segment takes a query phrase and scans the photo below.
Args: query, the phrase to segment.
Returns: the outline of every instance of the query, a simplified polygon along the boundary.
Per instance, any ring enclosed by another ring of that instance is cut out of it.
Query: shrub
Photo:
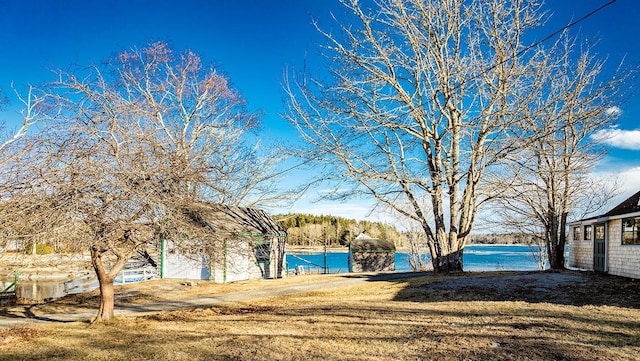
[[[53,253],[54,251],[54,247],[48,244],[37,244],[36,247],[36,254],[40,255],[44,255]]]

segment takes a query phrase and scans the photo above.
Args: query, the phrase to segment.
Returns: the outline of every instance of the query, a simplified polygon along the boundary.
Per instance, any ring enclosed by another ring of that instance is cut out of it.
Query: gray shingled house
[[[614,275],[640,279],[640,191],[633,195],[606,213],[601,215],[580,220],[569,224],[570,228],[569,261],[569,266],[599,272],[604,272]]]
[[[367,236],[363,233],[356,237],[349,245],[349,258],[348,260],[350,272],[366,272],[391,271],[395,271],[395,255],[396,249],[395,245],[392,241],[373,238]]]

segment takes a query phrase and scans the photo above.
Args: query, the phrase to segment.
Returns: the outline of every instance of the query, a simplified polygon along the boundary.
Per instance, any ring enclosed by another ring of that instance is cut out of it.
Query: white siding
[[[262,271],[255,262],[255,258],[253,246],[249,242],[243,241],[226,241],[224,249],[220,251],[219,257],[212,263],[212,280],[217,283],[231,282],[254,279],[258,279],[262,278]]]
[[[622,245],[622,219],[618,219],[608,221],[606,227],[606,249],[607,255],[606,265],[607,273],[614,275],[633,278],[640,279],[640,245]],[[593,240],[573,240],[573,226],[569,231],[571,239],[569,247],[569,265],[570,267],[593,271]],[[585,233],[581,231],[581,236]]]
[[[170,242],[166,242],[166,248],[164,254],[164,260],[161,261],[163,269],[162,276],[169,279],[200,279],[205,280],[209,278],[209,270],[205,257],[198,257],[199,259],[190,258],[180,254],[171,248]]]
[[[265,278],[275,278],[282,277],[286,274],[285,255],[285,243],[284,239],[273,238],[271,245],[270,261],[258,263],[256,259],[254,247],[252,242],[240,240],[226,241],[217,246],[209,260],[203,257],[196,260],[184,256],[175,251],[171,241],[165,241],[164,259],[162,262],[164,278],[196,279],[209,280],[220,283]]]

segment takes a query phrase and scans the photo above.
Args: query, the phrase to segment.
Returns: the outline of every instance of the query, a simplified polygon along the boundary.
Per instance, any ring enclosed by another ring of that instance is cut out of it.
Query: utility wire
[[[610,0],[610,1],[593,10],[577,20],[574,21],[555,31],[541,40],[534,43],[517,52],[516,54],[486,69],[481,72],[483,74],[494,69],[499,66],[517,57],[549,40],[557,35],[570,28],[583,21],[612,4],[618,0]]]
[[[618,0],[610,0],[610,1],[591,11],[582,17],[553,32],[544,38],[530,45],[519,51],[514,55],[481,71],[481,74],[488,72],[505,63],[516,58],[534,48],[551,39],[566,30],[589,18],[617,1]],[[278,176],[300,167],[320,158],[321,154],[317,156],[313,156],[295,165],[274,174],[273,176]],[[458,88],[468,81],[476,78],[477,76],[463,82],[454,88]]]

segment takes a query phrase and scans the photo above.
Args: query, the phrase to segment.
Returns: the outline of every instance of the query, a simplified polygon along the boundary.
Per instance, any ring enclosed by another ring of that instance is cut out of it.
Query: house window
[[[584,227],[584,239],[587,240],[592,240],[592,226],[590,225],[588,225]]]
[[[575,226],[577,227],[573,227],[573,240],[578,241],[578,240],[582,240],[581,235],[581,227],[579,226]]]
[[[268,242],[263,242],[256,244],[255,251],[256,261],[259,262],[268,262],[270,259],[270,243]]]
[[[640,217],[636,217],[632,218],[626,218],[622,220],[623,227],[622,234],[622,244],[625,245],[636,244],[640,244]]]
[[[594,232],[595,240],[604,240],[605,238],[605,225],[603,224],[599,224],[595,226],[594,227]]]

